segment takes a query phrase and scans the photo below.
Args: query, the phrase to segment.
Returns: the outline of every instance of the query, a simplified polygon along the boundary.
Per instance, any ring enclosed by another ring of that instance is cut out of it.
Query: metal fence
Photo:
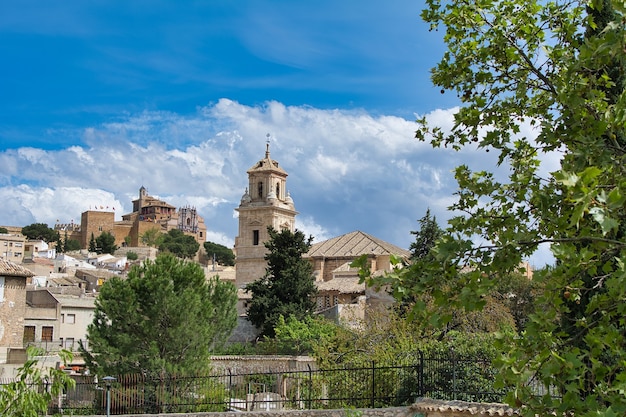
[[[105,414],[107,391],[110,398],[110,414],[134,414],[200,412],[204,411],[302,409],[374,408],[409,404],[419,397],[488,402],[501,402],[506,391],[494,389],[495,370],[489,361],[455,356],[444,356],[428,357],[418,354],[408,362],[390,365],[373,362],[365,364],[339,367],[328,369],[313,369],[308,365],[303,370],[254,373],[233,372],[229,370],[212,375],[191,377],[169,376],[150,378],[138,375],[128,375],[120,376],[108,386],[92,377],[81,376],[76,378],[76,387],[69,390],[50,407],[49,413],[80,414]]]

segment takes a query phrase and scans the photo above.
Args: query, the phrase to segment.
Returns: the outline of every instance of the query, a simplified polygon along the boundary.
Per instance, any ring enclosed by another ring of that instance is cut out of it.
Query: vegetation
[[[90,238],[88,249],[88,251],[94,253],[97,251],[97,247],[95,238],[93,233],[92,231]]]
[[[422,16],[434,31],[442,27],[448,49],[432,73],[433,82],[445,92],[455,93],[462,102],[450,130],[428,125],[425,118],[420,119],[416,138],[457,150],[469,146],[492,152],[500,167],[497,172],[473,171],[465,164],[454,171],[459,185],[458,200],[450,209],[460,214],[449,221],[449,226],[433,250],[434,262],[400,269],[384,280],[395,280],[396,294],[410,293],[417,299],[411,314],[418,322],[446,325],[454,318],[450,310],[469,311],[482,310],[502,277],[518,272],[521,261],[544,244],[550,244],[556,265],[535,273],[537,309],[526,320],[522,337],[504,334],[499,345],[505,352],[499,358],[498,383],[509,390],[507,402],[520,407],[523,415],[626,415],[626,399],[623,395],[623,382],[626,378],[626,335],[623,331],[624,303],[626,292],[626,154],[624,81],[626,72],[624,9],[621,3],[604,0],[562,2],[527,0],[460,2],[427,1]],[[556,390],[557,396],[535,396],[530,380]],[[548,173],[541,161],[549,156],[560,156],[560,168]]]
[[[159,250],[169,252],[181,258],[193,258],[197,252],[200,246],[193,236],[187,235],[182,231],[178,229],[173,229],[163,235],[159,245]]]
[[[209,259],[213,259],[215,257],[216,262],[222,265],[233,266],[235,263],[235,256],[233,250],[223,245],[217,243],[211,242],[205,242],[204,245],[205,250]]]
[[[81,246],[79,241],[75,239],[66,239],[63,244],[64,248],[64,252],[66,252],[77,251],[81,249]]]
[[[286,317],[292,316],[299,320],[303,320],[315,312],[315,304],[314,297],[317,291],[314,281],[311,264],[301,256],[310,249],[312,237],[306,239],[304,233],[297,230],[293,232],[285,228],[279,232],[269,226],[268,231],[270,238],[264,245],[269,251],[265,257],[267,265],[265,276],[247,285],[245,290],[252,293],[248,311],[248,318],[250,322],[260,329],[263,336],[273,337],[281,316]]]
[[[105,231],[100,234],[95,240],[96,246],[96,252],[100,254],[101,253],[113,254],[117,250],[117,246],[115,243],[115,237],[110,233]]]
[[[139,374],[149,377],[156,377],[167,374],[191,375],[206,372],[209,365],[209,355],[212,349],[223,344],[236,324],[236,289],[232,284],[223,282],[215,277],[207,282],[204,272],[198,264],[182,260],[168,253],[159,255],[155,261],[131,267],[126,280],[115,276],[103,285],[96,303],[93,322],[88,326],[87,334],[90,350],[81,349],[89,368],[99,375],[110,374]]]
[[[7,234],[9,233],[7,228],[4,227],[0,227],[0,234]]]
[[[163,234],[158,226],[153,228],[146,230],[140,237],[142,243],[147,246],[152,247],[158,247],[163,239]]]
[[[33,223],[22,228],[22,234],[29,239],[34,240],[42,240],[47,243],[56,242],[59,238],[59,233],[44,223]]]
[[[134,261],[138,259],[138,255],[136,252],[132,251],[128,251],[126,254],[127,259],[130,261]]]
[[[32,351],[28,350],[28,360],[20,367],[14,381],[0,386],[0,415],[7,417],[36,417],[47,414],[48,406],[61,395],[64,390],[75,386],[75,381],[61,369],[53,368],[46,369],[39,366],[36,360],[32,359]],[[64,350],[60,352],[62,360],[66,363],[71,360],[71,353]],[[37,390],[32,388],[47,386],[47,390]]]

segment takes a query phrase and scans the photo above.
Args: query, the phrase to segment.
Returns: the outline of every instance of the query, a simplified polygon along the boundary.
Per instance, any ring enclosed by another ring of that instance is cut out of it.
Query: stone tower
[[[297,213],[292,200],[286,188],[286,179],[288,175],[279,165],[277,161],[270,159],[269,142],[266,146],[265,157],[258,162],[247,171],[249,183],[237,209],[239,216],[239,226],[238,235],[235,240],[236,268],[236,287],[241,287],[260,278],[265,274],[266,262],[264,258],[267,251],[263,243],[269,239],[267,229],[271,225],[275,230],[287,229],[293,232],[295,228],[295,217]]]

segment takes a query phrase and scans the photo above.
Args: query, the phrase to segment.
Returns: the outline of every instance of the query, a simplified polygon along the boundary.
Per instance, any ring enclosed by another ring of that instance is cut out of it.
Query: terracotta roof
[[[20,265],[4,259],[0,259],[0,275],[5,276],[31,277],[35,275],[35,274],[26,268]]]
[[[437,400],[426,398],[418,398],[415,403],[411,406],[411,410],[421,412],[434,412],[445,413],[454,412],[459,414],[477,416],[509,416],[520,415],[517,410],[505,404],[497,403],[478,403],[453,400],[451,401]]]
[[[342,294],[348,294],[365,293],[366,287],[365,283],[359,284],[359,277],[356,278],[336,278],[328,281],[316,282],[316,286],[320,292],[338,292]]]
[[[355,231],[313,245],[304,257],[325,257],[329,258],[336,257],[342,257],[353,258],[364,254],[383,255],[387,255],[391,254],[402,257],[410,257],[409,251],[360,231]]]

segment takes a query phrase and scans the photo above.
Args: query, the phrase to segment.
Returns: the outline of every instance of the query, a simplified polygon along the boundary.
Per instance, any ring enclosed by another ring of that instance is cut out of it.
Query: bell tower
[[[248,176],[248,185],[237,209],[239,216],[239,224],[238,235],[235,240],[236,268],[236,284],[239,288],[262,277],[265,273],[266,263],[264,257],[267,251],[264,244],[269,237],[266,229],[270,226],[277,230],[287,229],[293,232],[295,228],[295,217],[297,213],[292,200],[286,187],[286,179],[288,175],[279,165],[277,161],[271,159],[269,147],[269,134],[266,146],[265,157],[252,166],[247,172]]]

